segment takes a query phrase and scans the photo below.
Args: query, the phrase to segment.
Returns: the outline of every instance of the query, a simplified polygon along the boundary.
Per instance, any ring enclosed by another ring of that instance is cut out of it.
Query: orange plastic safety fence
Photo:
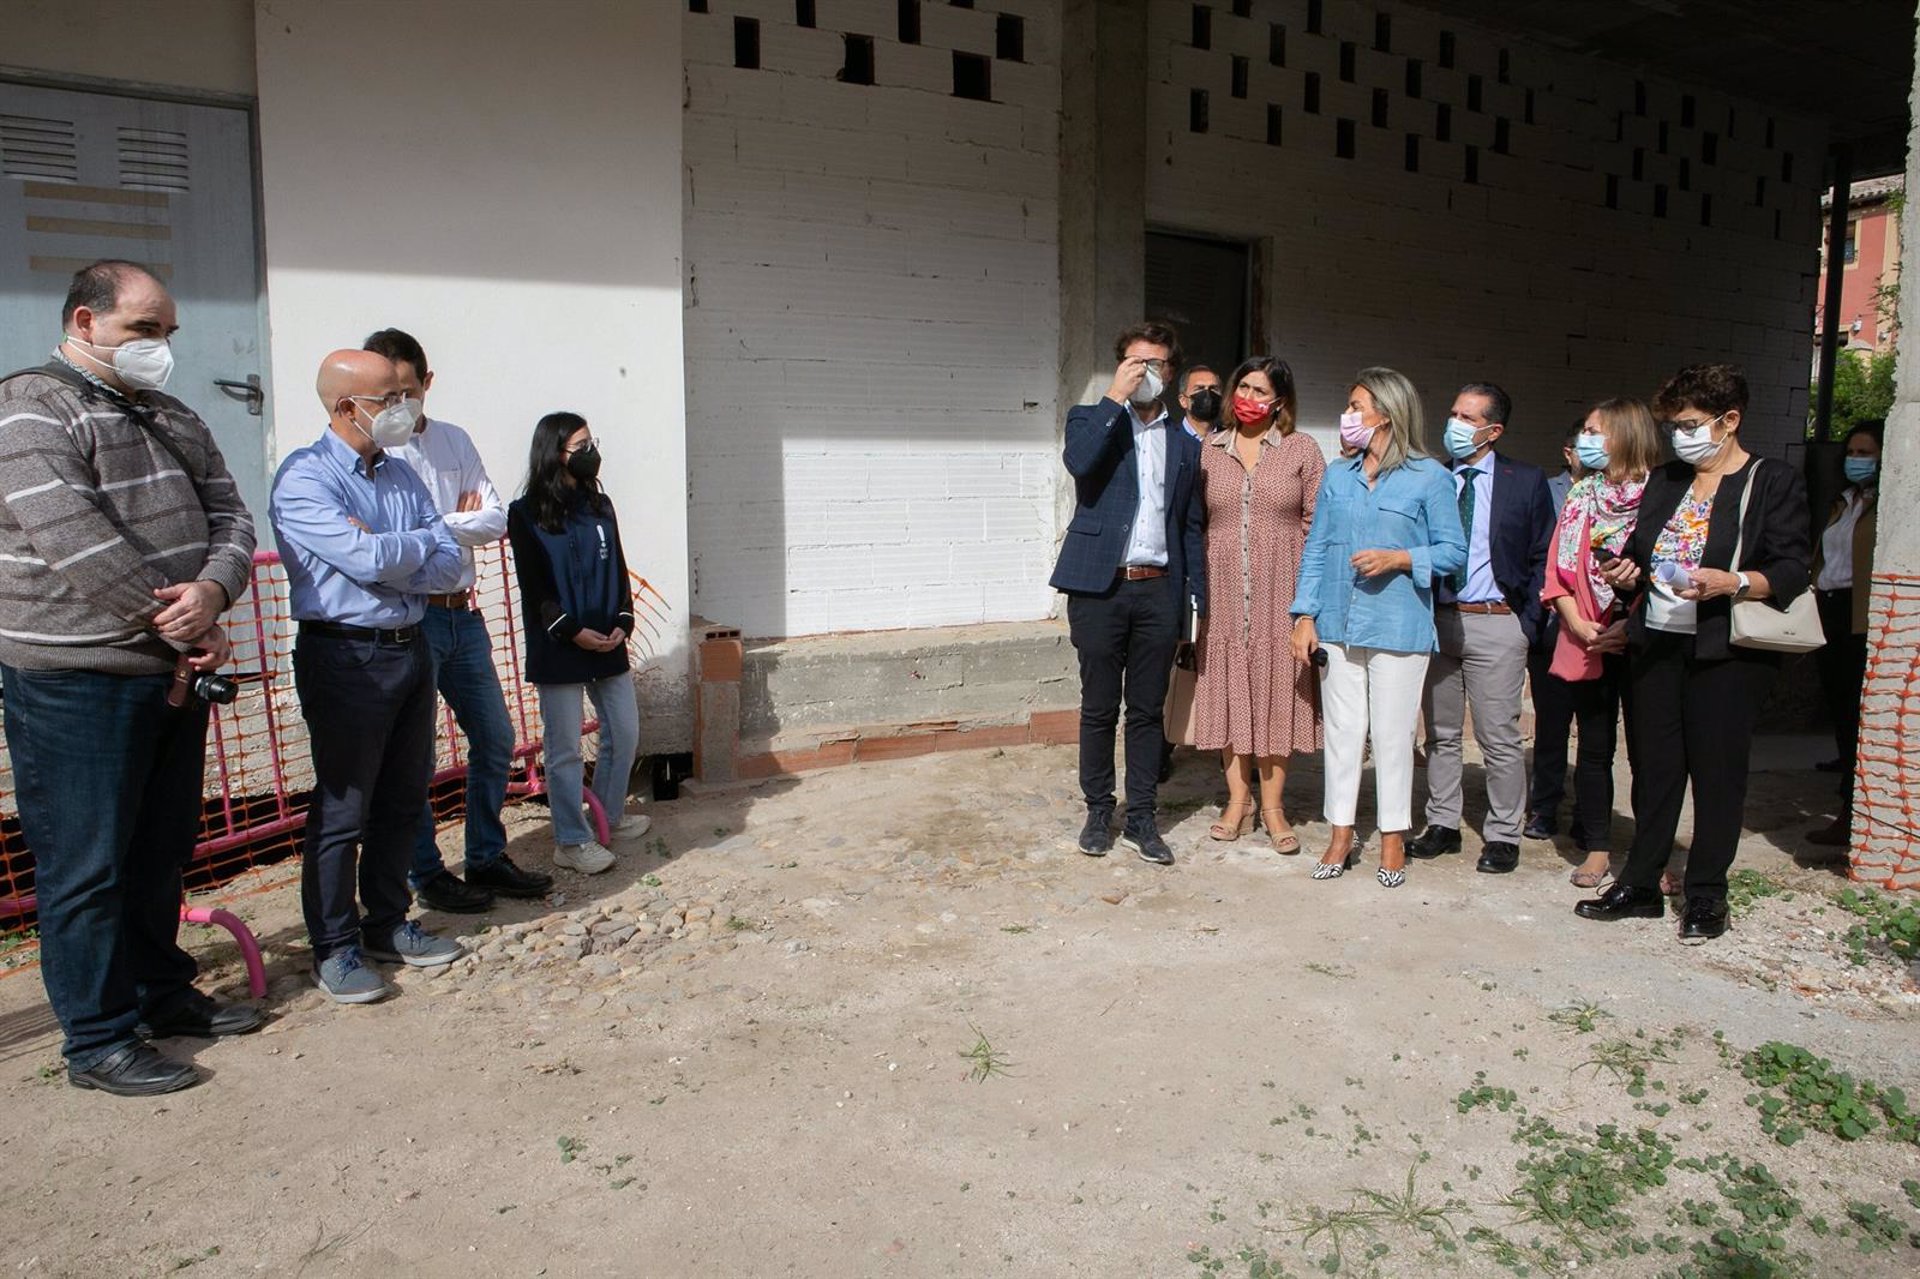
[[[1852,878],[1890,889],[1920,889],[1920,715],[1920,576],[1875,572],[1872,585],[1867,665],[1862,698],[1853,804]]]
[[[290,668],[294,635],[285,576],[276,554],[256,554],[251,588],[224,620],[234,654],[225,670],[240,687],[232,705],[213,707],[208,728],[202,828],[186,881],[190,890],[217,886],[251,870],[280,863],[297,864],[313,776],[306,732]],[[543,792],[538,762],[542,742],[537,691],[523,678],[523,641],[517,588],[504,542],[476,549],[475,605],[486,621],[516,742],[509,795],[520,799]],[[33,863],[14,810],[11,759],[0,741],[0,937],[32,926]],[[459,819],[464,809],[465,742],[449,709],[439,710],[433,801],[439,821]],[[649,583],[636,576],[633,581],[637,623],[630,645],[636,671],[653,663],[668,615],[665,601]]]

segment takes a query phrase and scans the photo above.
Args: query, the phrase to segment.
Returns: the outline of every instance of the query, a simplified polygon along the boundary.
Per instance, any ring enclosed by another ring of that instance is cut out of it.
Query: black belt
[[[313,620],[303,620],[298,623],[301,634],[338,639],[370,640],[378,644],[407,645],[413,643],[419,636],[419,627],[415,625],[392,629],[371,628]]]

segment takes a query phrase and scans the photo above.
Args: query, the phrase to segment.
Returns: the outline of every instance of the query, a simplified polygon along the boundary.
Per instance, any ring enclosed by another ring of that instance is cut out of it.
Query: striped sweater
[[[143,391],[132,402],[91,379],[79,388],[47,372],[33,371],[0,383],[0,663],[37,670],[79,669],[119,674],[161,673],[172,669],[176,652],[150,628],[162,604],[152,593],[161,586],[199,579],[216,581],[234,601],[250,586],[254,525],[208,427],[178,399]],[[163,431],[173,450],[153,435]]]

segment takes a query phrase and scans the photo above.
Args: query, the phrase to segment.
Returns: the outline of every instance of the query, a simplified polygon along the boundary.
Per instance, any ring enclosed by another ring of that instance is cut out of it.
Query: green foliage
[[[1791,900],[1795,894],[1778,881],[1752,869],[1739,869],[1729,874],[1727,903],[1731,917],[1738,918],[1749,913],[1757,901],[1763,898],[1777,897],[1783,900]]]
[[[1889,1140],[1920,1143],[1920,1117],[1909,1109],[1903,1091],[1896,1087],[1882,1087],[1833,1068],[1832,1063],[1796,1045],[1771,1040],[1750,1052],[1742,1060],[1742,1074],[1764,1091],[1749,1094],[1746,1101],[1758,1111],[1762,1129],[1781,1144],[1791,1146],[1811,1130],[1849,1141],[1859,1139],[1883,1127]]]
[[[1835,905],[1864,921],[1850,927],[1845,938],[1852,961],[1856,966],[1863,966],[1868,960],[1868,943],[1881,942],[1900,960],[1911,961],[1920,958],[1920,912],[1888,895],[1868,889],[1846,888],[1834,897]]]
[[[1896,355],[1891,347],[1883,351],[1870,354],[1843,348],[1837,353],[1834,380],[1834,396],[1829,438],[1836,441],[1842,440],[1854,426],[1863,421],[1878,419],[1884,420],[1892,406]],[[1817,401],[1817,387],[1810,397],[1809,410],[1811,414]]]
[[[1456,1099],[1457,1111],[1463,1114],[1468,1113],[1477,1108],[1490,1105],[1502,1113],[1512,1111],[1519,1100],[1514,1090],[1489,1085],[1486,1081],[1486,1071],[1476,1072],[1474,1086],[1461,1092]]]
[[[1666,1169],[1674,1162],[1674,1144],[1656,1131],[1643,1128],[1629,1133],[1612,1124],[1600,1125],[1589,1135],[1566,1133],[1541,1118],[1523,1122],[1513,1138],[1533,1151],[1515,1164],[1522,1181],[1503,1202],[1524,1220],[1550,1225],[1570,1235],[1583,1231],[1611,1231],[1631,1227],[1632,1221],[1621,1208],[1626,1202],[1666,1183]]]
[[[1594,1032],[1600,1019],[1610,1018],[1612,1014],[1595,1001],[1581,1000],[1550,1013],[1547,1019],[1582,1034]]]

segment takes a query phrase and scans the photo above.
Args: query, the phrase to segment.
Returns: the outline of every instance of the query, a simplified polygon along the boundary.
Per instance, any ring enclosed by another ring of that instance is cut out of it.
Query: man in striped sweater
[[[172,367],[169,340],[177,328],[175,304],[158,278],[135,263],[103,260],[75,274],[61,315],[65,335],[48,366],[0,380],[0,683],[23,836],[34,857],[42,977],[64,1034],[70,1083],[122,1095],[151,1095],[197,1084],[195,1068],[156,1052],[147,1039],[245,1033],[261,1024],[255,1007],[219,1004],[192,987],[198,966],[177,944],[182,869],[192,856],[201,818],[206,706],[192,695],[177,707],[167,697],[182,655],[194,671],[211,671],[227,658],[228,644],[217,618],[249,585],[254,526],[208,428],[184,403],[160,392]]]

